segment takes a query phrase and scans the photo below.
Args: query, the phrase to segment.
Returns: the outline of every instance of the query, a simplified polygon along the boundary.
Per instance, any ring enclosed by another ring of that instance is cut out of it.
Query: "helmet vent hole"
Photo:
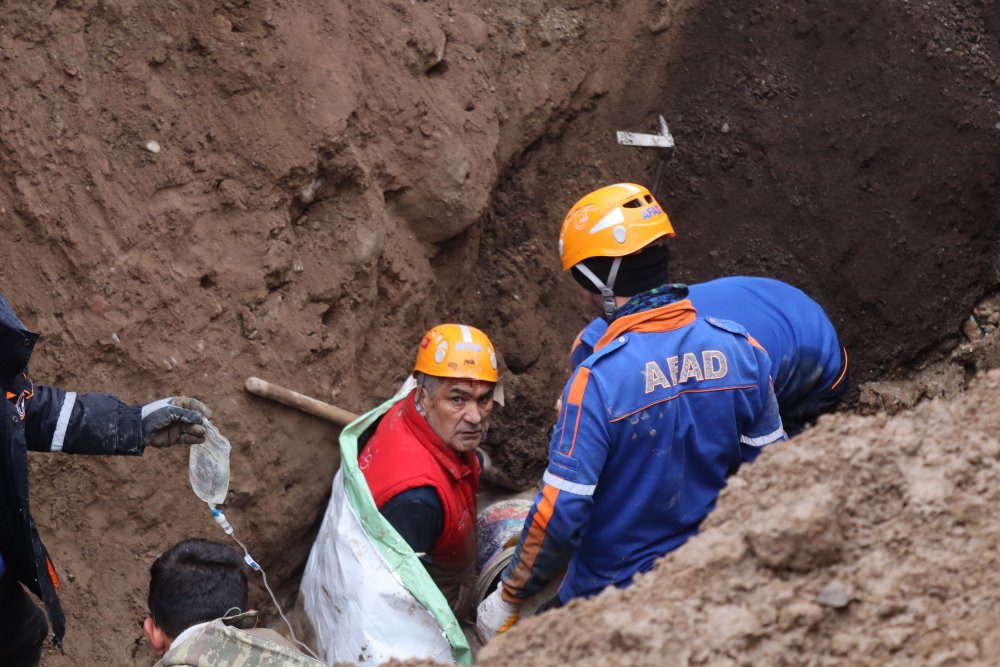
[[[652,196],[650,194],[646,194],[644,198],[647,204],[652,204],[653,200]]]
[[[637,198],[629,201],[621,205],[626,208],[640,208],[644,206],[644,205],[641,199]]]

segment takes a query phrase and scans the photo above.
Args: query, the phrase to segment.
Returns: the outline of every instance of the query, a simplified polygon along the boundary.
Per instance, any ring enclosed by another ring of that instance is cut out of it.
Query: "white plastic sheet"
[[[340,441],[342,457],[341,467],[334,479],[331,498],[304,572],[301,588],[305,611],[316,632],[319,655],[329,665],[339,662],[377,665],[391,658],[431,658],[442,662],[471,664],[471,652],[459,625],[442,595],[412,550],[379,513],[357,464],[357,436],[391,406],[393,399],[364,415],[342,431]]]

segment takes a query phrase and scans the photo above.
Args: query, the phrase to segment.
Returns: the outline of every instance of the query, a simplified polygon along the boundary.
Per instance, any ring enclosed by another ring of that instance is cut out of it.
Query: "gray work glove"
[[[200,401],[187,397],[167,397],[144,405],[141,412],[142,424],[142,444],[158,447],[165,447],[177,444],[198,444],[205,440],[205,428],[202,424],[203,418],[211,417],[211,411]]]

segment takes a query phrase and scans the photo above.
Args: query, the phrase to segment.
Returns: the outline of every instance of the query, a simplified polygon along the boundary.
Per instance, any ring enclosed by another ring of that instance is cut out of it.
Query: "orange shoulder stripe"
[[[511,577],[504,585],[503,598],[509,602],[517,602],[522,601],[509,591],[519,591],[525,586],[531,574],[545,538],[547,526],[554,510],[554,506],[560,490],[546,483],[543,488],[541,498],[539,502],[528,533],[523,542],[519,560]]]
[[[575,376],[568,392],[568,401],[573,404],[580,405],[582,401],[586,386],[588,382],[589,378],[590,369],[585,367],[581,367]]]
[[[589,378],[590,369],[585,367],[581,367],[574,378],[573,382],[568,393],[568,404],[577,406],[577,408],[570,447],[567,455],[572,456],[577,437],[581,414],[580,408]]]

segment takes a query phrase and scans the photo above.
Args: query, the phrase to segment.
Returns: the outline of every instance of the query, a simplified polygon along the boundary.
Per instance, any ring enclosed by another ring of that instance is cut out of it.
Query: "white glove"
[[[501,596],[502,583],[498,585],[497,590],[492,593],[481,602],[477,610],[476,633],[481,642],[486,643],[496,635],[505,632],[517,622],[521,605],[507,602]]]

